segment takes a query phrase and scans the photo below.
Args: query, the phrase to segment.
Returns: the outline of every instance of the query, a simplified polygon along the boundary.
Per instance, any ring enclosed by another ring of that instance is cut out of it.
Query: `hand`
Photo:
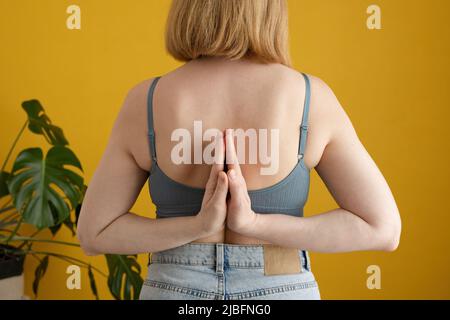
[[[209,178],[206,186],[201,208],[200,212],[197,214],[196,218],[200,225],[201,232],[208,236],[224,229],[227,213],[227,206],[226,201],[228,190],[228,181],[226,173],[224,172],[225,148],[222,131],[215,137],[215,161],[211,169]]]
[[[231,129],[227,129],[225,138],[226,142],[226,153],[228,170],[227,174],[228,178],[228,184],[230,193],[230,197],[227,202],[227,226],[231,230],[244,235],[250,232],[254,226],[258,215],[251,209],[251,201],[249,197],[245,180],[242,174],[238,160],[234,143],[233,134]]]

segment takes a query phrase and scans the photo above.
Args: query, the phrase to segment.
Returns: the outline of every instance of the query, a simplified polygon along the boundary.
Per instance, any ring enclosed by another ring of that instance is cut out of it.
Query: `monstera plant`
[[[95,274],[106,278],[111,293],[115,299],[137,299],[143,282],[140,274],[141,270],[135,255],[104,255],[107,261],[108,271],[104,272],[87,262],[65,254],[60,254],[61,250],[53,251],[35,250],[35,243],[44,242],[49,244],[49,248],[56,246],[64,246],[79,247],[79,243],[56,240],[55,237],[62,228],[67,228],[75,238],[76,232],[76,224],[84,195],[87,188],[81,175],[83,171],[81,163],[75,154],[68,146],[69,144],[60,127],[53,125],[38,100],[30,100],[22,103],[22,107],[27,115],[27,119],[14,141],[0,170],[0,293],[11,291],[11,283],[4,282],[2,291],[2,282],[22,275],[25,256],[37,259],[38,263],[34,273],[33,292],[37,297],[40,279],[45,276],[50,260],[57,259],[86,268],[92,292],[97,300],[98,296]],[[28,148],[19,152],[9,172],[6,167],[16,145],[27,127],[31,133],[43,136],[50,147],[46,153],[39,147]]]

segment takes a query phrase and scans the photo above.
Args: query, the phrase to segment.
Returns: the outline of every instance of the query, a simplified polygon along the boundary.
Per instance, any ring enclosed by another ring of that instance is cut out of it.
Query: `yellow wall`
[[[450,53],[448,16],[450,2],[446,0],[375,0],[319,0],[313,1],[289,0],[292,56],[297,69],[319,76],[331,86],[351,118],[363,142],[383,172],[395,195],[403,218],[403,234],[399,250],[393,253],[366,252],[339,254],[312,254],[312,265],[325,299],[370,298],[450,298],[449,223],[448,183],[450,170],[448,166]],[[25,119],[19,104],[25,99],[38,98],[54,122],[63,127],[73,149],[81,159],[88,183],[93,174],[107,141],[112,124],[128,89],[141,80],[166,72],[180,65],[165,53],[163,39],[164,24],[169,5],[169,0],[80,0],[76,1],[58,0],[0,0],[0,158],[2,162],[11,143]],[[68,291],[65,284],[67,264],[53,259],[40,291],[40,298],[92,299],[85,271],[81,290]],[[314,172],[307,212],[311,214],[334,208],[335,204]],[[366,26],[366,8],[374,2],[382,9],[382,30],[368,30]],[[67,30],[66,25],[66,8],[71,4],[80,5],[82,12],[82,30]],[[366,267],[373,264],[380,265],[382,273],[382,290],[366,289]],[[154,210],[145,188],[132,211],[153,216]],[[29,258],[26,264],[26,293],[30,295],[35,262]],[[41,138],[27,133],[16,150],[41,144]],[[68,252],[93,263],[105,271],[104,258],[87,258],[76,248]],[[100,297],[111,299],[104,280],[98,277]],[[59,236],[61,240],[73,241],[68,232]],[[139,258],[144,271],[147,257],[143,255]],[[35,247],[43,250],[49,247],[43,245]]]

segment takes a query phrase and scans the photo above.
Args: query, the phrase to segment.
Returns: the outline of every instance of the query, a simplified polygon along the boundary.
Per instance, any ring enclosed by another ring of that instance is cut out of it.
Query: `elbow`
[[[80,246],[83,252],[86,256],[96,256],[100,255],[100,252],[99,252],[93,247],[91,243],[88,243],[80,241]]]
[[[396,251],[399,245],[400,241],[400,232],[398,231],[393,231],[392,233],[388,235],[384,241],[381,249],[383,250],[381,251],[392,252]]]
[[[377,232],[378,233],[378,237],[379,250],[383,251],[390,252],[396,251],[398,247],[400,242],[401,232],[401,222],[399,216],[398,216],[384,226],[380,227]]]
[[[93,239],[82,233],[78,232],[77,236],[80,243],[80,246],[85,255],[90,256],[96,256],[101,254],[98,251],[95,247],[95,242]]]
[[[95,238],[97,237],[90,232],[81,224],[80,223],[77,227],[77,237],[79,241],[80,245],[81,248],[85,255],[90,256],[96,256],[101,254],[97,248],[96,247],[96,243]]]

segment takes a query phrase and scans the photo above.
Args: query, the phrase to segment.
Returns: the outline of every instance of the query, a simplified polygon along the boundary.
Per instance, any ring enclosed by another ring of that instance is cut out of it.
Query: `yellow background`
[[[369,0],[290,0],[290,44],[295,68],[323,78],[332,88],[350,116],[361,139],[383,172],[397,200],[403,222],[403,233],[399,249],[395,253],[367,252],[336,254],[312,254],[312,265],[324,299],[437,298],[450,298],[449,223],[449,140],[450,28],[448,22],[450,1],[446,0]],[[22,101],[33,98],[39,99],[54,123],[62,127],[73,149],[82,162],[88,184],[104,150],[113,122],[129,88],[141,80],[162,74],[180,65],[164,51],[163,32],[170,1],[166,0],[81,0],[75,1],[57,0],[0,0],[0,161],[4,159],[15,136],[26,119],[20,105]],[[91,299],[86,270],[83,269],[82,289],[69,291],[66,287],[66,263],[51,258],[50,268],[41,284],[39,299]],[[335,203],[314,171],[306,214],[313,214],[333,208]],[[368,30],[366,26],[366,9],[373,2],[382,9],[382,30]],[[366,268],[371,264],[380,265],[382,273],[382,290],[368,290],[366,286]],[[74,3],[81,7],[81,30],[67,30],[66,25],[66,7]],[[136,213],[155,216],[146,186],[133,209]],[[27,132],[15,150],[12,160],[24,147],[45,146],[42,138]],[[104,257],[86,258],[80,250],[64,247],[64,251],[85,260],[106,271]],[[26,292],[30,297],[35,260],[28,258],[26,264]],[[97,277],[101,299],[111,298],[104,279]],[[61,232],[59,239],[75,242],[68,232]],[[147,257],[143,254],[139,258],[145,274]],[[48,245],[35,246],[44,250]]]

